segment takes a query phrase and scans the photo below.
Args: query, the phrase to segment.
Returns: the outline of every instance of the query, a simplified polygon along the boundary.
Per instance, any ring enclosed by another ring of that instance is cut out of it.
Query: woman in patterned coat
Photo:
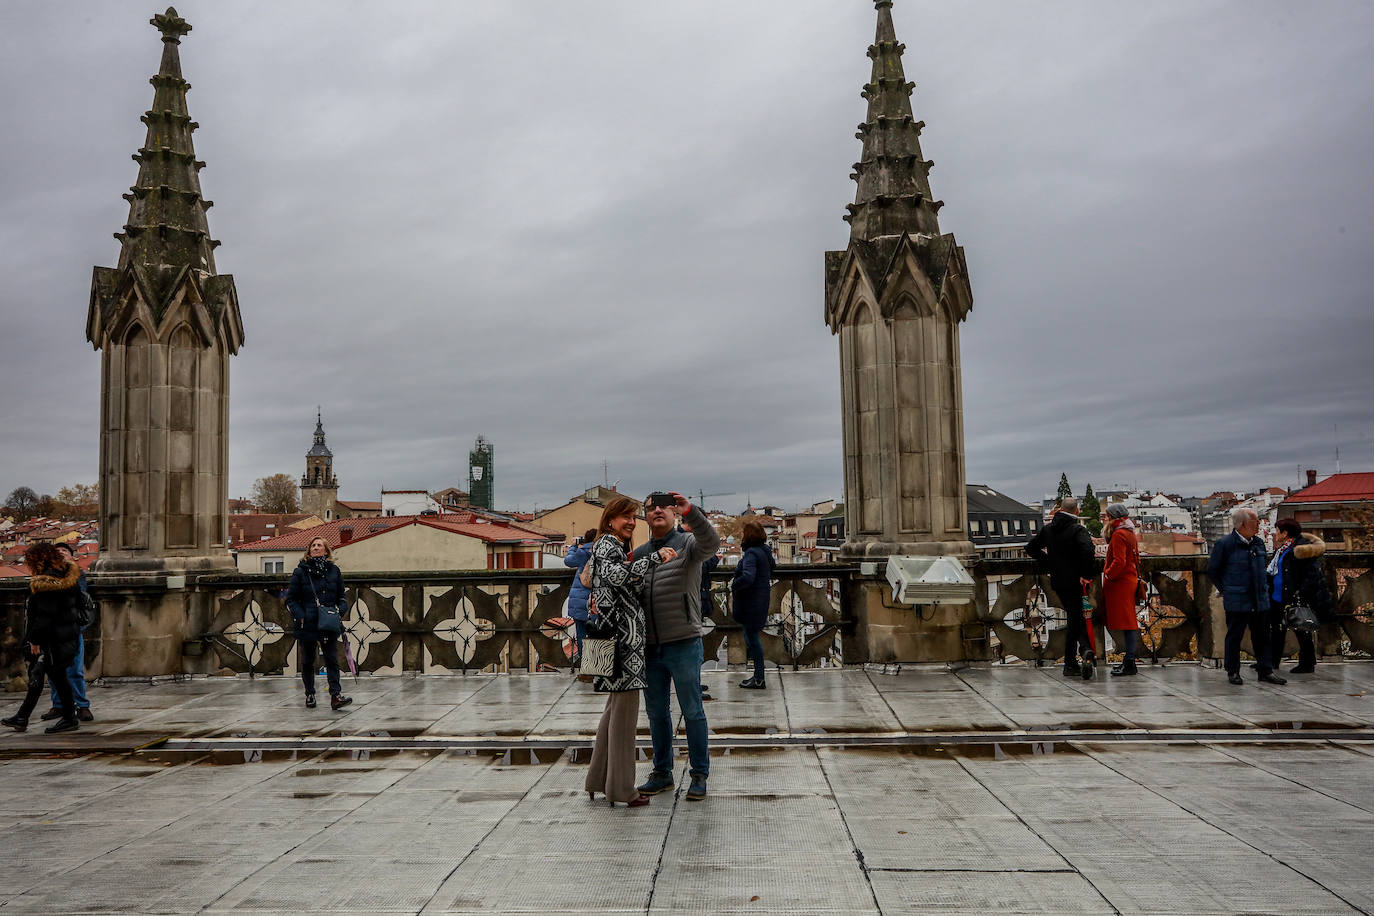
[[[591,799],[601,791],[613,806],[618,800],[633,808],[648,804],[650,797],[635,790],[635,742],[640,692],[645,686],[645,617],[636,595],[636,588],[650,569],[677,556],[673,549],[664,547],[639,560],[631,561],[628,554],[639,507],[635,500],[622,496],[612,499],[604,509],[589,561],[592,603],[588,608],[588,637],[602,637],[608,630],[615,640],[615,673],[593,678],[594,691],[608,694],[606,706],[599,723],[585,787]]]

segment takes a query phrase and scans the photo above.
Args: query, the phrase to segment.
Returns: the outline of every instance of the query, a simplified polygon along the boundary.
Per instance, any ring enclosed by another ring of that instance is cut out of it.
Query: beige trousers
[[[635,745],[640,696],[639,690],[608,693],[606,705],[599,723],[585,784],[587,791],[603,793],[613,802],[628,802],[638,794],[635,788]]]

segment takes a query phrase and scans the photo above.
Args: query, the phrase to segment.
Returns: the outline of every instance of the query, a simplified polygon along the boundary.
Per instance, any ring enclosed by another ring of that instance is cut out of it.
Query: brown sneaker
[[[83,722],[88,722],[93,721],[94,717],[89,707],[82,707],[77,709],[76,715],[77,719]]]

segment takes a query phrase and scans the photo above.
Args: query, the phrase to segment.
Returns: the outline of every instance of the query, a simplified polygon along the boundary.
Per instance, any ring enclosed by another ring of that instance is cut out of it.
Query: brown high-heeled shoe
[[[596,793],[594,790],[587,790],[587,793],[590,800],[594,801]]]

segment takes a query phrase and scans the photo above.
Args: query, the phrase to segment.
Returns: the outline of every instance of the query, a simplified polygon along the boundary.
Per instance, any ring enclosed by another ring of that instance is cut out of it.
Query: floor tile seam
[[[1368,726],[1368,720],[1355,718],[1347,713],[1329,705],[1319,702],[1306,694],[1280,689],[1276,691],[1282,695],[1314,707],[1321,710],[1325,713],[1333,714],[1352,722],[1356,722],[1361,725]]]
[[[654,898],[657,890],[658,882],[663,870],[668,843],[680,804],[686,803],[680,799],[680,787],[683,781],[690,777],[690,765],[685,763],[681,766],[678,780],[672,791],[672,804],[667,823],[663,832],[663,836],[653,870],[649,880],[649,891],[642,911],[646,916],[652,912]]]
[[[825,780],[851,848],[852,852],[871,897],[874,909],[879,915],[883,912],[881,904],[862,850],[859,846],[842,805],[836,795],[832,780],[819,751],[814,746],[810,748],[810,753]]]
[[[882,701],[884,706],[892,717],[892,721],[903,731],[910,731],[900,717],[884,692],[873,679],[872,672],[866,669],[861,669],[864,677],[873,691]]]
[[[433,892],[417,912],[422,913],[430,908],[439,892],[477,851],[501,826],[509,815],[526,800],[557,766],[557,762],[544,765],[544,772],[527,787],[510,805],[472,845],[462,857],[437,884]],[[441,910],[434,912],[446,912]]]
[[[1262,848],[1222,826],[1198,811],[1190,809],[1185,805],[1166,796],[1161,792],[1148,786],[1116,768],[1104,760],[1094,751],[1085,748],[1080,750],[1106,768],[1152,793],[1168,804],[1180,809],[1202,822],[1287,869],[1300,878],[1315,885],[1358,913],[1368,913],[1338,893],[1315,878],[1301,871],[1278,855]]]
[[[1102,701],[1103,697],[1096,693],[1090,693],[1082,689],[1082,685],[1088,683],[1080,678],[1066,677],[1061,676],[1063,685],[1068,688],[1071,692],[1088,699],[1098,708],[1102,710],[1107,714],[1119,718],[1131,728],[1148,728],[1124,713],[1116,711]],[[1053,675],[1059,673],[1059,667],[1036,669],[1044,672],[1044,676],[1053,680]],[[1105,670],[1105,662],[1098,666],[1102,671],[1101,678],[1105,680],[1111,676],[1109,671]]]
[[[370,795],[356,805],[343,811],[336,817],[322,824],[299,841],[264,863],[261,867],[245,875],[225,889],[212,900],[197,910],[198,914],[204,913],[212,908],[220,901],[248,882],[268,871],[280,863],[284,863],[293,853],[365,806],[376,795]],[[322,758],[325,754],[321,753],[294,764],[311,762]],[[304,823],[320,823],[317,819],[301,818]],[[258,785],[280,774],[274,774],[259,781]]]
[[[1113,913],[1120,916],[1121,911],[1092,878],[1086,874],[1056,845],[1036,828],[1018,811],[999,795],[968,767],[962,756],[955,754],[950,758],[993,798],[997,801],[1024,826],[1026,830],[1039,839],[1048,848],[1058,855],[1067,868],[1075,872],[1098,894],[1104,904],[1112,909]]]
[[[150,781],[170,778],[169,774],[181,769],[177,766],[159,768],[136,782],[114,782],[106,789],[79,802],[68,804],[64,808],[48,812],[46,817],[60,817],[70,811],[79,810],[99,799],[125,791],[133,792]],[[64,763],[87,762],[94,754],[84,754]],[[216,800],[221,801],[236,794],[238,790],[234,790]],[[183,762],[182,767],[204,758],[199,757],[192,760]],[[132,751],[118,756],[133,757]],[[165,829],[168,824],[155,829]],[[257,780],[252,785],[256,785],[262,780]]]
[[[1023,729],[1027,727],[1003,711],[993,700],[988,697],[975,685],[964,678],[963,671],[976,669],[963,668],[953,672],[955,677],[976,697],[993,710],[996,714],[1013,728],[1018,729]]]
[[[542,716],[530,727],[526,730],[526,734],[536,734],[545,721],[548,720],[561,701],[565,699],[574,686],[580,682],[573,678],[569,678],[563,689],[553,701],[549,703]]]
[[[1078,870],[1072,867],[1056,868],[1044,868],[1024,867],[1002,868],[950,867],[919,867],[871,866],[869,870],[873,872],[902,873],[1013,874],[1079,874]]]
[[[197,812],[210,807],[236,795],[250,787],[245,787],[206,804],[198,806],[152,829],[91,857],[85,859],[46,877],[44,881],[69,873],[139,842],[149,836],[167,829],[173,825]],[[280,770],[255,781],[251,787],[255,787],[280,774]],[[153,773],[153,777],[175,771],[178,767],[169,767]],[[28,893],[34,888],[29,887],[15,898]],[[195,761],[188,761],[186,765]]]
[[[1291,775],[1273,770],[1268,767],[1254,761],[1233,754],[1223,746],[1204,742],[1204,745],[1255,769],[1318,794],[1368,815],[1374,814],[1374,809],[1367,808],[1334,795],[1316,786],[1307,783]]]
[[[1230,711],[1224,707],[1208,700],[1201,695],[1188,693],[1145,671],[1145,675],[1172,695],[1209,710],[1224,717],[1235,719],[1245,723],[1251,728],[1263,728],[1263,726],[1243,713]],[[1225,674],[1222,668],[1208,669],[1199,664],[1197,666],[1200,671],[1214,670],[1220,674]]]

